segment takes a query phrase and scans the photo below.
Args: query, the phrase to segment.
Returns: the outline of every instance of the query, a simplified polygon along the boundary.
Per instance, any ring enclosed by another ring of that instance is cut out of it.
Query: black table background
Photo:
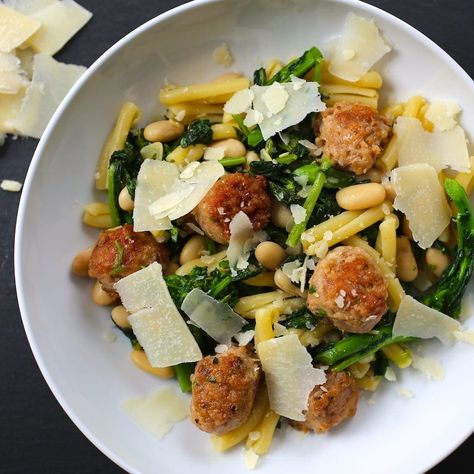
[[[39,371],[24,334],[16,298],[13,270],[13,246],[15,221],[20,194],[0,191],[0,386],[0,473],[114,473],[123,472],[95,448],[72,423],[54,398]],[[472,29],[474,25],[474,0],[371,0],[367,1],[401,18],[431,38],[454,58],[470,75],[474,78],[474,35]],[[92,21],[56,56],[59,60],[88,66],[116,41],[144,22],[185,1],[173,0],[158,1],[148,0],[77,0],[94,14]],[[21,139],[14,141],[9,139],[0,150],[0,179],[15,179],[23,182],[37,141],[32,139]],[[474,459],[474,434],[458,450],[430,472],[437,474],[447,472],[473,472],[468,467]],[[474,104],[462,104],[471,108]]]

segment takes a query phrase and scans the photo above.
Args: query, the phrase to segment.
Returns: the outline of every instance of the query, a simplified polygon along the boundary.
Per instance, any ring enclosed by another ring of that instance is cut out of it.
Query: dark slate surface
[[[16,298],[13,271],[13,246],[15,221],[20,194],[7,193],[0,190],[0,316],[1,323],[0,340],[0,473],[116,473],[121,471],[86,439],[68,418],[50,392],[37,367],[27,342],[21,322]],[[472,0],[372,0],[368,2],[399,17],[418,29],[436,42],[460,63],[470,76],[474,77],[474,50],[473,45],[474,5]],[[88,65],[120,38],[147,20],[183,2],[174,0],[159,1],[145,0],[79,0],[79,2],[94,13],[93,20],[56,56],[62,61]],[[0,150],[0,179],[14,179],[23,181],[37,141],[29,138],[9,142]],[[473,472],[468,467],[474,458],[474,435],[431,472],[435,473],[454,472]]]

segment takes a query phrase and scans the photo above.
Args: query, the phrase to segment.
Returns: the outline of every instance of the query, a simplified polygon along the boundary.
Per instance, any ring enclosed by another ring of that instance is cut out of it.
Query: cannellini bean
[[[166,367],[160,368],[151,366],[146,355],[144,351],[140,350],[133,350],[131,353],[131,358],[134,364],[142,370],[151,374],[157,376],[161,378],[171,378],[175,375],[173,367]]]
[[[118,305],[112,309],[111,315],[112,319],[116,325],[123,329],[130,328],[131,326],[128,320],[129,313],[128,312],[123,305]]]
[[[94,246],[90,246],[77,254],[74,258],[71,265],[71,269],[74,274],[78,276],[84,277],[88,277],[88,272],[89,264]]]
[[[447,267],[450,265],[450,257],[438,249],[434,248],[429,248],[426,252],[426,261],[429,269],[435,276],[439,278]]]
[[[99,281],[96,281],[93,287],[92,292],[92,301],[98,305],[105,306],[112,304],[116,300],[117,296],[116,295],[112,295],[104,290],[101,285]]]
[[[173,120],[162,120],[155,122],[151,123],[145,127],[143,134],[144,138],[149,141],[154,142],[164,142],[164,143],[172,141],[176,139],[184,133],[184,125],[180,123]]]
[[[397,265],[396,274],[399,279],[405,282],[410,282],[414,280],[418,275],[418,268],[416,260],[413,253],[409,239],[405,236],[397,237]]]
[[[271,209],[271,219],[273,224],[277,227],[281,228],[286,229],[288,225],[293,219],[290,209],[284,204],[276,200],[273,199]]]
[[[201,257],[201,252],[206,249],[206,242],[204,236],[198,235],[194,235],[185,243],[182,249],[179,257],[179,261],[180,265],[184,265],[186,263],[190,261]]]
[[[255,256],[258,262],[264,267],[270,270],[274,270],[279,267],[285,258],[286,254],[284,250],[281,246],[274,242],[267,241],[261,243],[256,247],[255,252]]]
[[[243,143],[238,140],[234,138],[230,138],[228,139],[219,141],[214,143],[209,146],[212,148],[219,148],[223,149],[224,157],[241,157],[245,156],[247,151]]]
[[[275,271],[274,278],[275,285],[279,288],[287,293],[297,296],[305,298],[306,294],[302,293],[299,288],[298,288],[292,283],[290,278],[280,269]]]
[[[134,206],[134,202],[132,199],[126,186],[120,191],[118,198],[118,203],[120,208],[125,211],[129,212],[133,210]]]
[[[336,199],[339,206],[346,210],[361,210],[370,208],[380,204],[385,200],[386,194],[385,189],[381,184],[375,183],[365,183],[347,187],[340,190],[336,193]]]

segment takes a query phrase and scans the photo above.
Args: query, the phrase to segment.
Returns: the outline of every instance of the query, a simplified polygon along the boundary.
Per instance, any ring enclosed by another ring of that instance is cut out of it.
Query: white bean
[[[128,320],[129,313],[127,311],[123,305],[118,305],[112,309],[111,316],[115,324],[121,328],[130,328],[131,326]]]
[[[370,208],[382,203],[385,200],[386,194],[385,188],[381,184],[375,183],[365,183],[347,187],[340,190],[336,193],[336,201],[340,207],[346,210],[361,210]]]
[[[434,248],[429,248],[426,252],[426,261],[429,269],[435,276],[439,278],[447,267],[449,266],[450,260],[449,256],[442,252],[438,249]]]
[[[92,292],[92,299],[95,304],[102,306],[106,306],[111,304],[115,301],[117,297],[105,291],[99,281],[96,281],[93,287]]]
[[[405,282],[410,282],[416,279],[418,275],[418,268],[416,260],[413,253],[409,239],[405,236],[401,237],[397,237],[397,263],[396,274],[399,279]]]
[[[268,241],[260,243],[256,248],[255,251],[255,256],[258,262],[264,267],[271,270],[274,270],[279,267],[285,258],[286,254],[284,250],[281,246],[274,242]]]
[[[198,235],[194,235],[185,243],[182,249],[179,257],[179,261],[180,265],[184,265],[186,263],[190,261],[201,257],[201,252],[206,249],[206,242],[204,236]]]
[[[306,297],[306,295],[300,291],[301,290],[292,283],[290,278],[280,269],[275,271],[274,278],[275,285],[279,288],[287,293],[297,296],[302,297]]]
[[[238,140],[234,138],[228,138],[230,139],[222,140],[218,141],[210,145],[210,148],[216,148],[223,149],[224,158],[231,157],[241,157],[245,156],[247,151],[243,143]]]
[[[271,219],[273,224],[277,227],[281,228],[286,229],[288,225],[293,219],[290,209],[284,204],[276,200],[273,199],[271,209]]]
[[[184,133],[184,125],[178,122],[171,120],[163,120],[151,123],[145,127],[143,134],[144,138],[149,141],[154,142],[169,142],[174,140],[180,136]]]
[[[89,264],[94,246],[90,246],[77,254],[74,258],[71,265],[71,270],[75,275],[83,277],[87,277],[88,275]]]
[[[134,202],[132,199],[126,186],[120,191],[118,198],[118,203],[120,208],[125,211],[129,212],[133,210],[134,206]]]

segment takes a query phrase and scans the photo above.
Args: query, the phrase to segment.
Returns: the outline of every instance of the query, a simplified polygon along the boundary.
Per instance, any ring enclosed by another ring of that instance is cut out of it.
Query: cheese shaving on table
[[[370,70],[372,66],[391,50],[391,48],[381,33],[373,20],[368,20],[353,13],[349,13],[346,18],[342,36],[335,41],[333,54],[329,64],[329,71],[336,76],[351,82],[357,81],[366,73]]]
[[[461,327],[460,323],[454,319],[419,302],[409,295],[405,295],[401,302],[394,322],[392,335],[395,337],[400,336],[409,336],[422,338],[426,339],[436,337],[444,344],[451,345],[455,342],[455,331],[460,331]]]
[[[310,393],[316,385],[320,385],[326,382],[326,376],[323,370],[312,367],[312,358],[295,333],[261,342],[257,346],[257,350],[265,376],[271,408],[276,413],[296,421],[305,421],[304,411],[308,408],[308,398]]]
[[[24,15],[0,3],[0,52],[8,53],[25,43],[41,26],[40,22],[34,19]]]
[[[5,191],[12,192],[17,192],[21,191],[23,184],[19,182],[18,181],[5,179],[6,180],[2,180],[0,184],[0,188]]]
[[[26,86],[28,82],[25,75],[21,69],[20,65],[20,61],[14,54],[0,53],[0,94],[16,94],[22,87]]]

